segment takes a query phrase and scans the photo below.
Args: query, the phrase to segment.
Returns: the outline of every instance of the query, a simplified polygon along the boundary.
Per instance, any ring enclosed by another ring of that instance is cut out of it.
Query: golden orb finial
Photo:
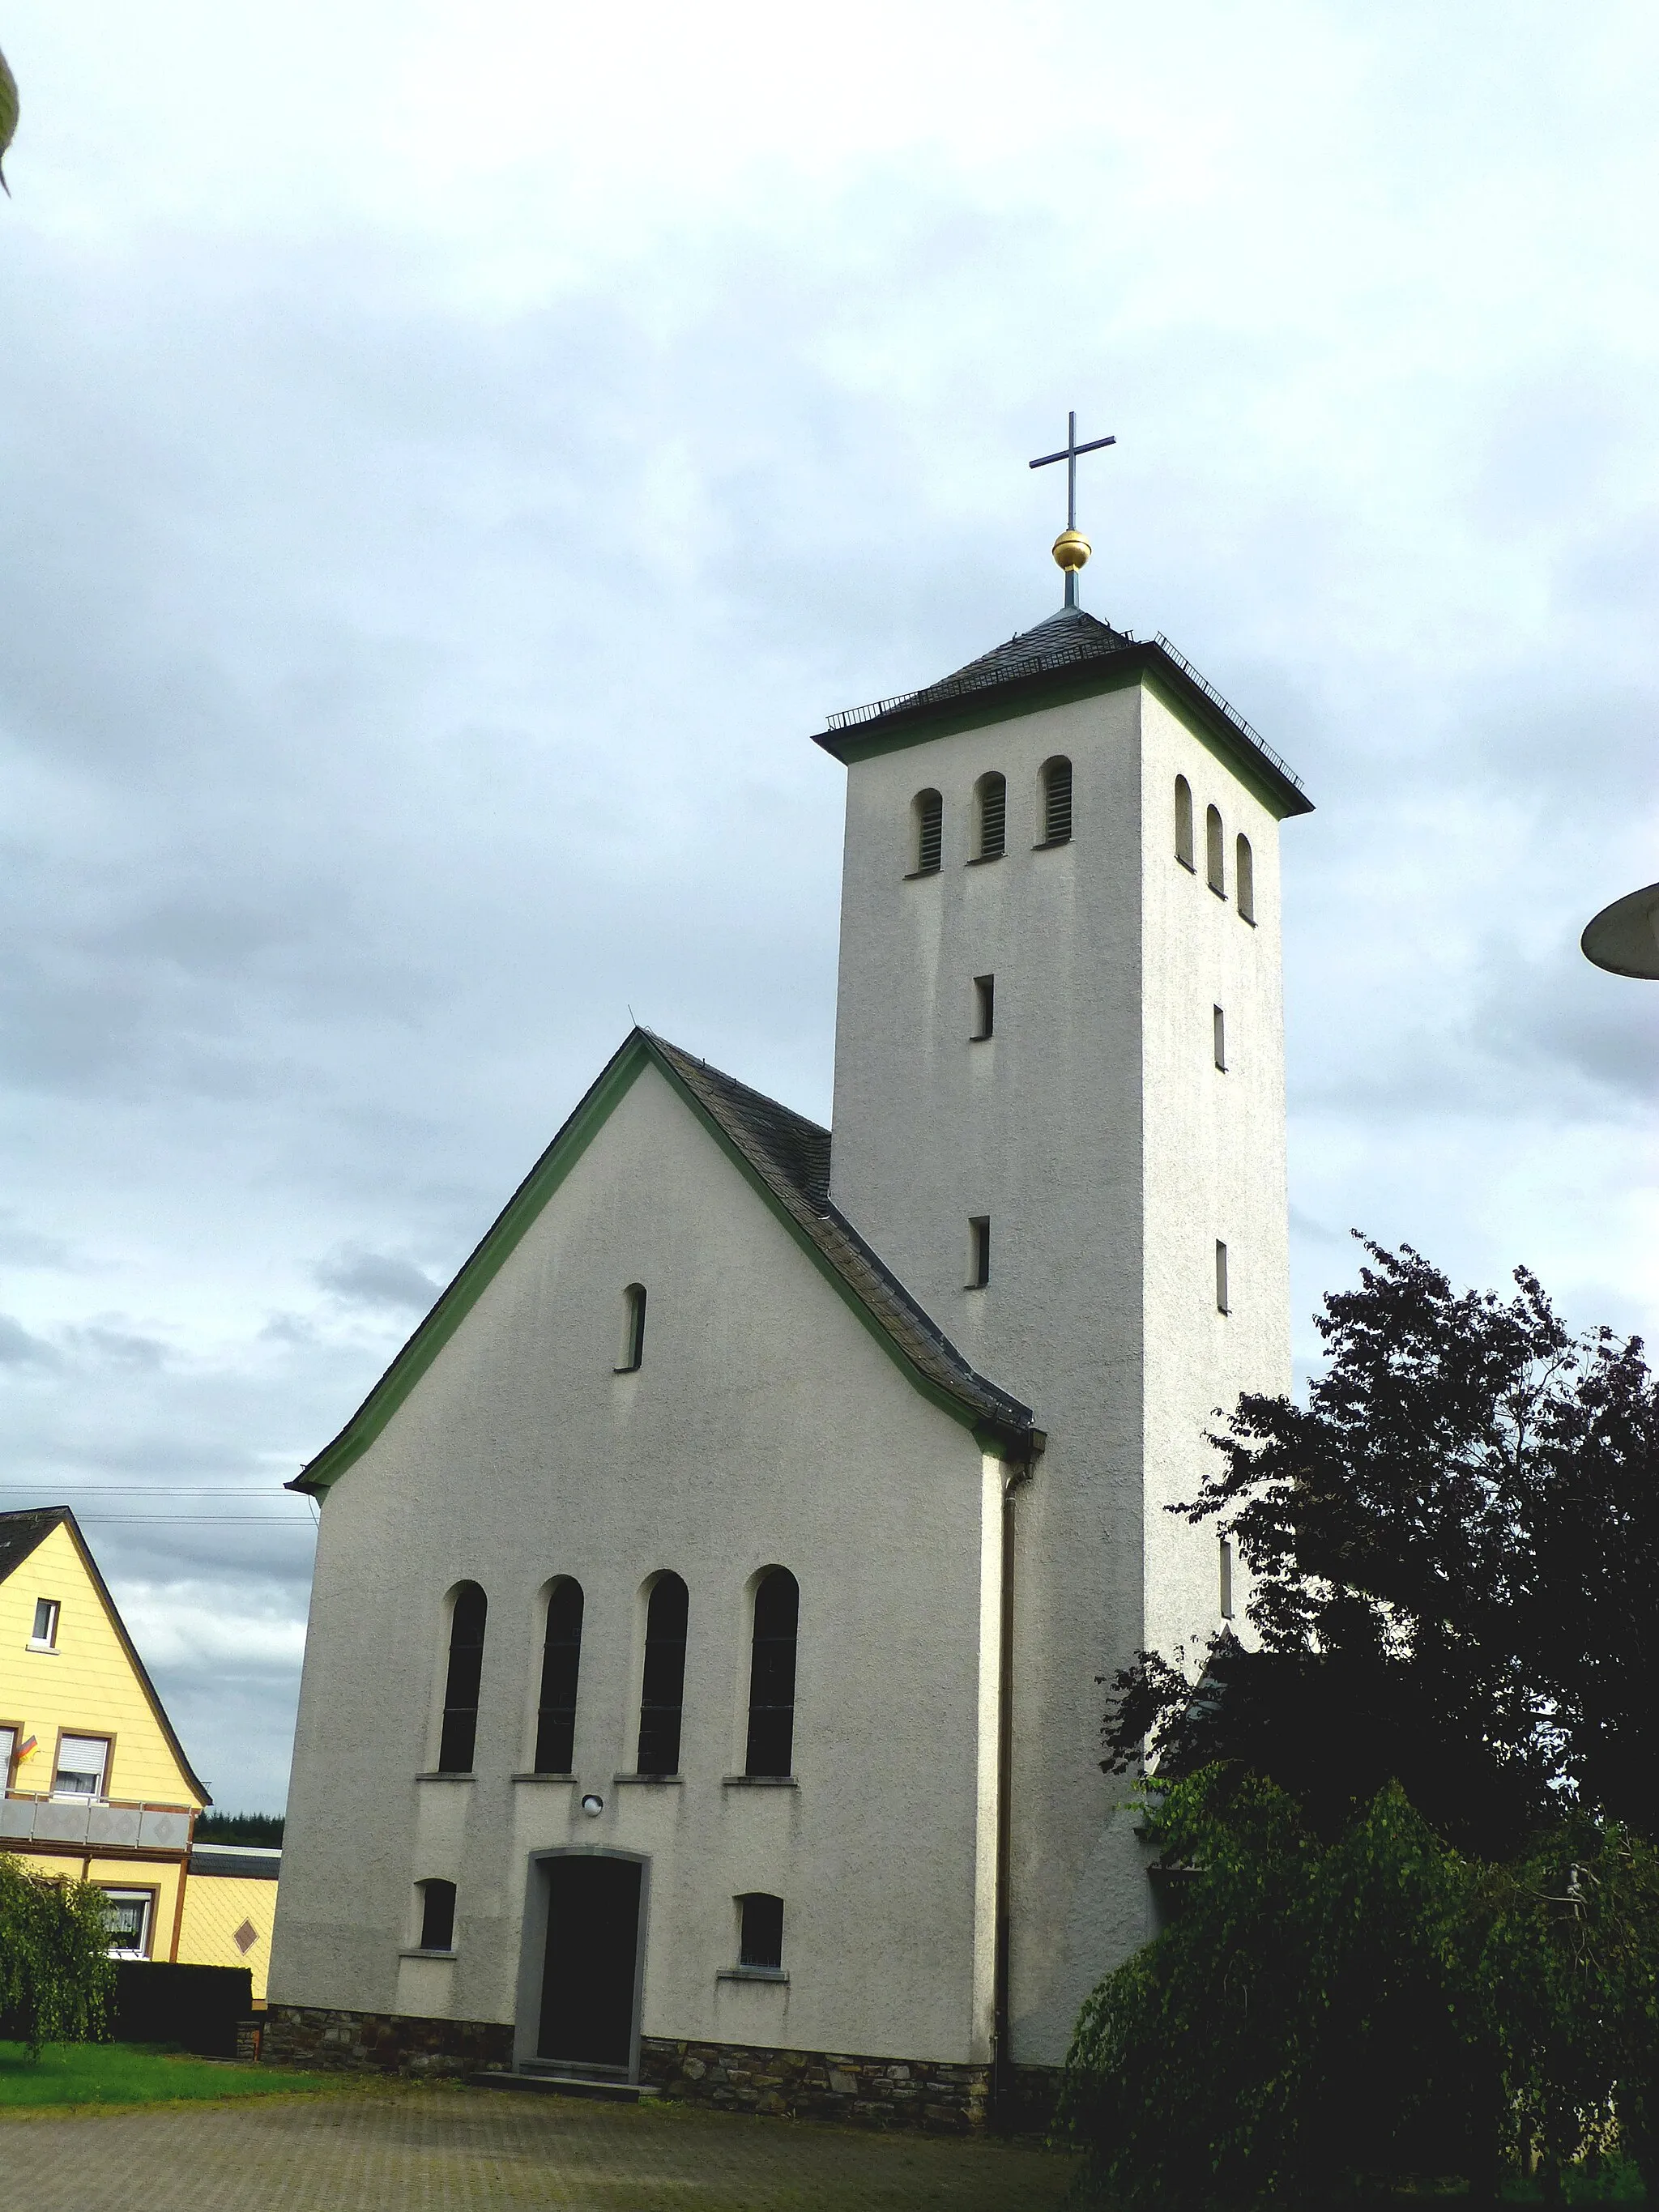
[[[1069,577],[1075,574],[1090,559],[1092,549],[1089,541],[1073,526],[1065,531],[1056,538],[1051,550],[1054,560]]]

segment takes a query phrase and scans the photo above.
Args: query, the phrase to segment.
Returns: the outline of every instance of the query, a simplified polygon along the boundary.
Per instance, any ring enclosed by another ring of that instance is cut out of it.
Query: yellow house
[[[179,1958],[194,1820],[210,1800],[188,1761],[70,1509],[0,1513],[0,1768],[6,1786],[0,1804],[0,1845],[40,1872],[74,1876],[97,1883],[110,1897],[116,1956],[168,1960]],[[231,1943],[205,1963],[245,1964]]]
[[[251,1972],[252,2001],[258,2008],[265,2006],[267,1972],[282,1854],[280,1850],[198,1843],[191,1850],[184,1909],[176,1956],[181,1964],[246,1966]]]

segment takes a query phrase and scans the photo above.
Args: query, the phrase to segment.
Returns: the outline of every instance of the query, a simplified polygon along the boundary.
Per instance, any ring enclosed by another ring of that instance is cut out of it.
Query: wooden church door
[[[538,2054],[539,2061],[627,2074],[632,2063],[638,1968],[643,1863],[635,1859],[584,1854],[553,1856],[544,1862],[550,1887]]]

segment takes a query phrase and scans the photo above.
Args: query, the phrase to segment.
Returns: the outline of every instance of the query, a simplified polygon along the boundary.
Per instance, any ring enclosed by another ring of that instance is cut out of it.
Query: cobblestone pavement
[[[889,2136],[804,2123],[717,2116],[681,2107],[624,2106],[482,2089],[378,2086],[289,2100],[64,2117],[20,2117],[0,2122],[0,2202],[33,2212],[179,2212],[182,2205],[211,2206],[215,2212],[451,2212],[451,2208],[544,2207],[547,2212],[1058,2212],[1074,2171],[1070,2160],[1032,2148]]]

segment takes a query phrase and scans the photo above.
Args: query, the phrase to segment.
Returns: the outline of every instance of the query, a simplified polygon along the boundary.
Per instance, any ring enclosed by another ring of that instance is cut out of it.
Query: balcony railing
[[[190,1843],[192,1814],[189,1808],[76,1796],[51,1796],[7,1790],[0,1802],[0,1849],[32,1841],[184,1851]]]

